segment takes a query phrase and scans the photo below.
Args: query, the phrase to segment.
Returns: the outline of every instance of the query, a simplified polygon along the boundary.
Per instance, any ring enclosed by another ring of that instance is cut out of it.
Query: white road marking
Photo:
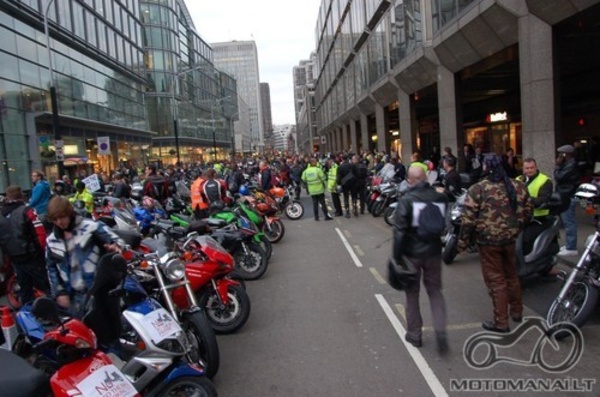
[[[353,250],[350,244],[345,237],[339,228],[336,227],[335,229],[343,243],[350,255],[356,266],[360,268],[364,266],[362,264],[361,262],[356,254]]]
[[[405,346],[435,396],[440,397],[448,396],[447,392],[431,368],[418,349],[413,346],[404,339],[406,331],[398,319],[394,314],[391,308],[385,299],[381,294],[375,294],[375,296],[383,310],[394,328],[400,339]]]
[[[373,267],[369,268],[369,269],[374,277],[377,281],[378,283],[383,285],[387,284],[387,283],[384,278],[380,275],[376,268]]]

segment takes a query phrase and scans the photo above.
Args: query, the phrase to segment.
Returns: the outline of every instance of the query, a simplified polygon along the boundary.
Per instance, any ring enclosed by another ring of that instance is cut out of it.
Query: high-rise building
[[[147,81],[146,96],[146,105],[150,129],[156,132],[153,142],[152,156],[171,163],[177,160],[189,162],[222,160],[231,155],[234,144],[232,119],[238,114],[237,91],[236,81],[233,77],[221,71],[213,64],[211,48],[198,34],[183,0],[158,1],[154,0],[140,0],[141,19],[144,29],[143,41],[144,51],[145,76]]]
[[[264,133],[262,119],[262,109],[260,97],[260,85],[258,55],[256,44],[254,41],[230,41],[232,42],[211,43],[213,54],[214,63],[217,68],[226,72],[237,80],[237,88],[238,94],[245,102],[248,106],[249,110],[251,126],[251,135],[252,141],[250,145],[252,151],[257,151],[262,153],[264,149]],[[244,151],[246,151],[247,144],[244,141]]]
[[[273,151],[279,151],[294,150],[294,147],[289,145],[291,142],[293,146],[294,138],[292,135],[295,130],[293,124],[283,124],[279,125],[274,125],[273,130]]]
[[[264,136],[265,151],[267,152],[273,149],[273,129],[272,114],[270,94],[270,87],[268,83],[260,83],[261,106],[262,110],[262,121]]]
[[[294,84],[294,98],[296,125],[297,142],[299,151],[303,153],[311,153],[314,151],[319,151],[321,143],[319,138],[316,133],[316,111],[314,95],[315,91],[315,79],[314,72],[316,65],[316,54],[312,52],[309,60],[304,60],[300,61],[299,65],[293,68]]]
[[[427,158],[437,148],[449,147],[455,153],[459,153],[459,170],[468,170],[469,164],[462,153],[473,145],[485,152],[503,153],[512,148],[519,157],[534,157],[543,172],[551,172],[554,167],[556,147],[566,143],[582,144],[583,152],[596,149],[593,143],[600,137],[600,99],[597,94],[600,80],[600,54],[597,50],[597,38],[600,34],[600,0],[583,1],[576,7],[560,1],[414,0],[322,0],[316,25],[317,65],[315,76],[318,134],[323,136],[328,150],[376,150],[401,155],[406,162],[417,149]]]

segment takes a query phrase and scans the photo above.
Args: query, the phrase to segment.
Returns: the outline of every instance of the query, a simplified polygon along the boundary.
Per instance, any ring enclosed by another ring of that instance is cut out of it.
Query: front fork
[[[583,253],[574,269],[572,270],[561,289],[557,298],[559,301],[563,301],[566,295],[569,288],[574,281],[578,274],[586,270],[588,266],[590,259],[590,253],[594,248],[600,238],[600,232],[596,231],[592,239],[588,243]]]
[[[186,290],[187,297],[190,304],[190,309],[198,308],[197,300],[186,276],[182,281],[176,283],[172,283],[168,285],[165,282],[164,276],[158,266],[154,266],[154,271],[159,287],[160,292],[167,307],[172,316],[178,321],[180,321],[177,308],[172,298],[170,290],[183,286]]]

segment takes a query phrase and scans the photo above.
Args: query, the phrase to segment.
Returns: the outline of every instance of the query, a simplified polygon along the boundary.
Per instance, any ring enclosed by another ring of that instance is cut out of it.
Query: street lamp
[[[49,1],[44,14],[44,30],[48,55],[48,60],[50,79],[50,92],[52,111],[52,127],[55,143],[55,149],[58,173],[58,177],[61,178],[64,173],[64,156],[62,152],[63,148],[61,142],[62,138],[59,125],[58,105],[53,68],[52,58],[50,44],[50,40],[48,24],[48,13],[52,4],[53,4],[54,0],[49,0]]]
[[[183,71],[179,73],[175,74],[174,79],[172,90],[172,108],[173,120],[175,143],[176,149],[177,163],[180,164],[180,150],[178,128],[178,124],[177,120],[178,112],[178,108],[175,102],[175,91],[177,82],[180,76],[198,70],[207,66],[203,64],[193,68]]]

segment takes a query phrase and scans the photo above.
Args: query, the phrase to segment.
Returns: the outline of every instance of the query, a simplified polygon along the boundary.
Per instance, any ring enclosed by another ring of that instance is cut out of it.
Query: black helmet
[[[400,290],[406,290],[412,287],[418,281],[417,276],[417,270],[413,263],[409,261],[406,256],[402,256],[399,262],[392,257],[389,258],[387,276],[388,282],[393,289]]]

